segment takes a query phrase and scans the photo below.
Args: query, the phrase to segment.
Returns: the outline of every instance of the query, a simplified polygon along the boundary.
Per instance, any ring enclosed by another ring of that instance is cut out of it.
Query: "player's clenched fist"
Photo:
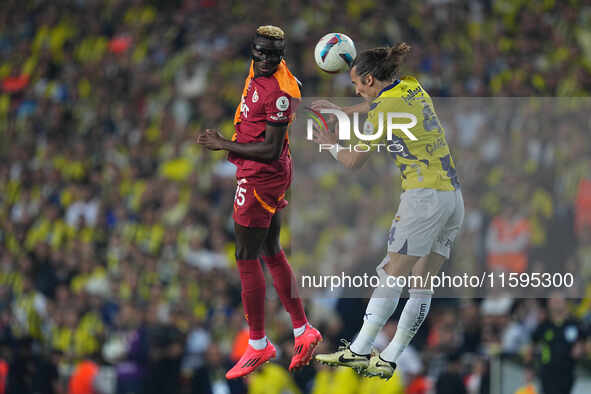
[[[316,125],[313,126],[313,141],[319,144],[330,144],[332,145],[338,143],[337,132],[338,127],[336,124],[332,126],[334,130],[321,128]]]
[[[224,139],[222,135],[216,130],[211,129],[207,129],[204,133],[197,135],[197,143],[202,145],[208,149],[213,150],[219,150],[223,149],[222,146],[222,142]]]

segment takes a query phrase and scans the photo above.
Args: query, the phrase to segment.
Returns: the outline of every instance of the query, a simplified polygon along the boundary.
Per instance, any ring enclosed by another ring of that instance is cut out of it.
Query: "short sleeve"
[[[277,90],[268,95],[265,102],[265,116],[266,122],[272,125],[279,125],[277,126],[286,125],[290,121],[294,105],[292,98],[287,93]]]

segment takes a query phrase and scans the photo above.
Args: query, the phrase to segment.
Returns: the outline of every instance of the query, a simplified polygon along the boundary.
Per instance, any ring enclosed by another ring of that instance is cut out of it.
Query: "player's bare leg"
[[[265,337],[264,320],[265,279],[258,256],[268,232],[268,228],[253,228],[245,227],[235,223],[236,247],[236,256],[242,287],[241,293],[245,314],[249,327],[249,344],[246,351],[234,367],[226,373],[226,378],[232,379],[247,375],[276,355],[275,347]]]
[[[279,242],[281,223],[281,217],[279,211],[273,215],[271,222],[270,227],[262,247],[262,256],[273,278],[273,283],[276,290],[284,307],[291,317],[295,338],[294,353],[289,368],[290,371],[309,363],[315,348],[323,338],[317,330],[308,324],[302,303],[297,293],[296,281],[293,273]]]
[[[412,268],[412,274],[416,276],[420,276],[423,278],[422,283],[423,284],[422,289],[430,289],[430,283],[426,281],[430,277],[439,273],[441,268],[445,261],[445,257],[435,252],[432,252],[428,255],[420,258]]]
[[[384,270],[388,275],[396,277],[398,276],[407,275],[413,268],[421,258],[416,256],[411,256],[393,252],[389,252],[388,255],[389,260],[384,267]]]

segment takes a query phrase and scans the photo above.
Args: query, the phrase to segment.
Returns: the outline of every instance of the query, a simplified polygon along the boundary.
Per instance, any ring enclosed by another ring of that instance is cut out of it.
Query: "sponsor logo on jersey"
[[[258,92],[255,87],[255,90],[253,94],[251,99],[253,103],[256,103],[259,99]]]
[[[410,104],[410,100],[411,102],[416,96],[422,92],[422,88],[419,86],[414,89],[408,89],[406,95],[402,96],[403,101],[407,104]]]
[[[404,157],[407,157],[408,155],[405,151],[405,149],[403,145],[399,143],[395,142],[391,144],[390,143],[390,148],[388,151],[391,153],[396,153],[400,154]]]
[[[445,139],[444,139],[440,137],[432,144],[426,144],[425,147],[426,152],[432,155],[435,151],[443,147],[447,146]]]
[[[287,117],[286,117],[284,112],[279,112],[275,115],[271,115],[270,118],[275,121],[280,121],[287,120]]]
[[[241,113],[242,113],[244,118],[247,118],[248,116],[249,107],[246,104],[245,98],[243,96],[241,99],[240,109],[241,107]]]

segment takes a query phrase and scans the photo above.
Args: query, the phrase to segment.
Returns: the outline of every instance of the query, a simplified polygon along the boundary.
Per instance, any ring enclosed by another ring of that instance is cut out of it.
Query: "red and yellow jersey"
[[[253,65],[251,64],[249,75],[246,79],[240,103],[237,108],[234,119],[235,131],[232,140],[241,143],[264,142],[267,123],[276,126],[287,125],[293,118],[297,104],[301,96],[297,80],[291,73],[287,67],[283,59],[274,75],[254,77]],[[268,176],[286,172],[287,168],[291,166],[288,138],[286,134],[286,139],[279,159],[268,163],[245,159],[236,154],[230,153],[228,159],[237,166],[237,177]]]

